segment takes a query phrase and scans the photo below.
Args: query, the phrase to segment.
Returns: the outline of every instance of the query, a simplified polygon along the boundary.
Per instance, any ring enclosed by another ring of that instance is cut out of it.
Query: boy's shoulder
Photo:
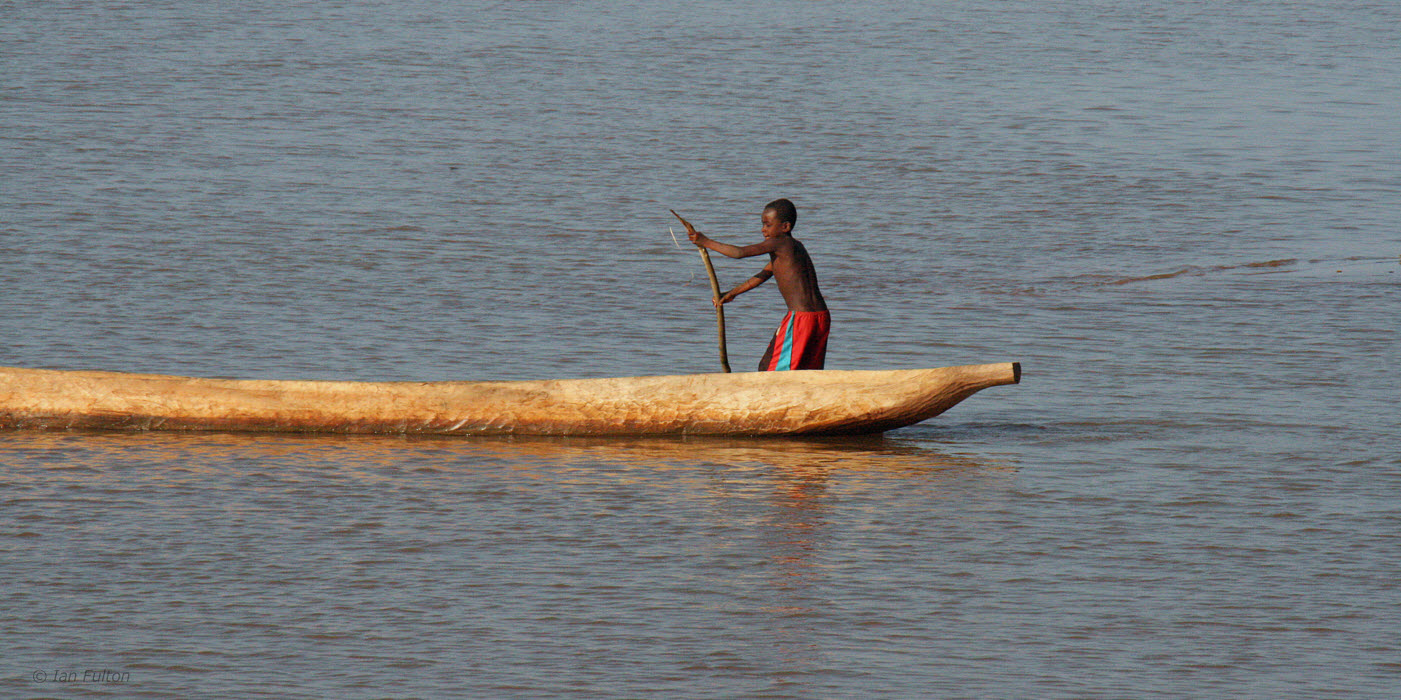
[[[806,247],[801,240],[790,235],[784,238],[784,247],[790,251],[798,251],[806,254]]]
[[[811,258],[804,244],[798,239],[790,235],[775,239],[771,253],[774,257],[783,259],[787,265],[811,266]]]

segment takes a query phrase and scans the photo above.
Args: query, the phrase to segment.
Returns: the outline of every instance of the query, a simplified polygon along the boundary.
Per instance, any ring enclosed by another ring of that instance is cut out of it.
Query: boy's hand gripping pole
[[[707,271],[713,295],[713,300],[716,308],[720,362],[725,373],[730,373],[731,369],[728,362],[723,304],[720,303],[721,295],[717,276],[706,248],[698,246],[699,252]],[[689,233],[696,231],[692,225],[673,210],[669,210],[683,225]]]

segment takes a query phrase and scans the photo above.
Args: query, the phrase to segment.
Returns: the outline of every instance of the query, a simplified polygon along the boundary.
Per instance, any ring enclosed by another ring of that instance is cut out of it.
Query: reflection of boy
[[[761,216],[763,241],[752,245],[740,247],[715,241],[687,225],[689,239],[695,244],[733,258],[745,258],[767,253],[771,260],[762,270],[715,301],[717,306],[728,302],[774,277],[788,309],[759,365],[759,371],[811,369],[823,369],[831,316],[820,292],[814,266],[803,244],[791,235],[796,219],[796,209],[789,199],[779,199],[767,204]]]

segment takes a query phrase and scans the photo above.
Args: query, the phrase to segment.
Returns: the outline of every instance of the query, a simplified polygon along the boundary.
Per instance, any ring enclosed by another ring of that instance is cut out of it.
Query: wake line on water
[[[1074,286],[1084,285],[1091,286],[1114,286],[1187,277],[1198,277],[1223,272],[1243,270],[1252,271],[1256,274],[1265,274],[1295,271],[1300,261],[1295,258],[1273,260],[1226,265],[1209,266],[1186,265],[1170,271],[1145,275],[1124,276],[1102,273],[1088,273],[1062,278],[1062,283]],[[1024,293],[1034,293],[1034,290],[1024,290]]]
[[[1101,273],[1087,273],[1047,280],[1049,284],[1057,286],[1082,287],[1118,286],[1167,280],[1201,278],[1224,273],[1234,273],[1240,275],[1300,275],[1312,278],[1359,282],[1376,282],[1386,284],[1401,282],[1401,256],[1354,256],[1343,258],[1301,260],[1297,258],[1291,258],[1213,266],[1185,265],[1166,272],[1131,276]],[[1002,284],[978,289],[980,293],[1019,296],[1042,297],[1049,294],[1046,287],[1024,287]]]
[[[1294,273],[1342,274],[1346,272],[1365,277],[1380,276],[1382,272],[1396,274],[1393,263],[1401,263],[1401,259],[1388,257],[1357,256],[1341,259],[1312,259],[1305,261],[1293,258],[1215,266],[1184,266],[1171,271],[1146,275],[1123,277],[1099,274],[1081,275],[1071,280],[1090,283],[1096,286],[1114,286],[1187,277],[1199,277],[1226,272],[1239,272],[1243,274],[1271,274]]]
[[[1273,269],[1291,267],[1298,265],[1298,259],[1291,258],[1268,261],[1208,267],[1192,266],[1186,266],[1175,271],[1150,275],[1107,280],[1098,283],[1105,285],[1119,285],[1173,278],[1184,276],[1197,276],[1226,271],[1248,269]]]

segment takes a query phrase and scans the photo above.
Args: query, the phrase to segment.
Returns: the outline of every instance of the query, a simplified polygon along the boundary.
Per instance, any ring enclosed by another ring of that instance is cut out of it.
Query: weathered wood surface
[[[872,371],[827,370],[532,381],[374,382],[212,379],[123,373],[0,368],[0,429],[182,430],[491,435],[640,435],[644,434],[777,435],[878,433],[934,417],[981,389],[1020,381],[1018,362],[931,369]]]

